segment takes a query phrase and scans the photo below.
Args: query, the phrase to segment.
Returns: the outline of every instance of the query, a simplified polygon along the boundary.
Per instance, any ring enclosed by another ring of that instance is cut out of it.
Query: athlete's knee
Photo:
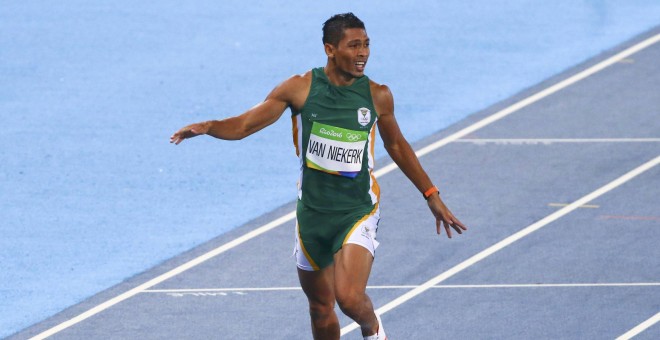
[[[315,301],[309,300],[309,313],[313,321],[314,320],[320,320],[328,318],[334,314],[334,305],[335,307],[334,301]]]
[[[352,312],[362,309],[368,299],[365,292],[359,290],[349,289],[345,289],[343,290],[337,290],[336,295],[337,303],[342,311],[347,314],[352,314]]]

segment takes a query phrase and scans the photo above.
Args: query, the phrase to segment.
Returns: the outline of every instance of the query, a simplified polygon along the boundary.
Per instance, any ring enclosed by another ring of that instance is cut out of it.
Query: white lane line
[[[404,294],[381,307],[376,312],[379,314],[383,314],[395,308],[458,273],[532,233],[551,223],[577,209],[581,206],[589,202],[618,187],[655,166],[660,164],[660,155],[645,163],[623,175],[613,181],[586,195],[567,206],[521,230],[455,266],[431,279],[419,286]],[[356,323],[352,323],[341,329],[341,334],[343,335],[359,327]]]
[[[463,138],[455,141],[457,143],[468,143],[480,145],[487,144],[500,144],[523,145],[536,145],[541,144],[548,145],[558,143],[656,143],[660,142],[660,138],[568,138],[564,139],[558,138],[529,138],[525,139],[513,138],[486,138],[482,139],[478,138]]]
[[[524,99],[457,132],[449,136],[431,144],[419,150],[416,154],[420,157],[470,134],[521,109],[534,103],[569,86],[594,74],[660,41],[660,33],[626,49],[616,54],[611,57],[576,74],[562,81]],[[378,170],[376,174],[383,175],[398,168],[394,162]]]
[[[534,284],[492,284],[470,285],[436,285],[429,288],[435,289],[480,289],[507,288],[569,288],[578,287],[582,288],[605,287],[652,287],[656,286],[660,287],[660,282],[635,282],[631,283],[576,283]],[[141,293],[193,293],[216,292],[268,292],[291,291],[298,291],[302,290],[299,285],[294,287],[264,287],[260,288],[256,287],[234,288],[211,288],[181,289],[151,289],[142,291]],[[394,289],[413,289],[421,286],[415,285],[382,285],[380,286],[367,286],[367,290]]]
[[[485,288],[489,289],[498,288],[585,288],[608,287],[652,287],[656,286],[660,287],[660,283],[648,282],[650,283],[642,282],[636,283],[582,283],[536,284],[495,284],[473,285],[438,285],[431,287],[438,289],[462,289]]]
[[[660,312],[659,312],[653,316],[637,326],[615,339],[617,340],[628,340],[643,332],[644,331],[660,321]]]
[[[549,203],[548,206],[551,207],[562,207],[567,206],[570,204],[564,203]],[[587,204],[579,207],[580,208],[585,208],[596,209],[601,207],[599,205]]]
[[[294,287],[264,287],[260,288],[256,287],[232,288],[210,288],[206,289],[202,288],[194,289],[151,289],[143,291],[142,293],[183,293],[206,292],[242,292],[255,291],[259,292],[276,291],[285,291],[302,290],[302,288],[298,286]]]
[[[178,267],[144,283],[130,290],[100,304],[75,317],[45,331],[31,338],[32,339],[44,339],[78,323],[107,309],[143,291],[194,267],[218,255],[243,243],[278,226],[291,220],[295,217],[295,211],[287,214],[263,226],[245,234],[186,263]]]
[[[416,156],[420,157],[454,141],[478,130],[510,114],[581,80],[602,70],[619,61],[660,41],[660,34],[657,34],[585,70],[512,105],[457,132],[425,147],[416,152]],[[43,339],[74,325],[102,311],[178,274],[198,265],[224,252],[289,221],[295,219],[295,210],[228,243],[182,265],[149,281],[115,297],[75,317],[53,327],[30,339]],[[394,162],[373,173],[378,178],[398,168]]]

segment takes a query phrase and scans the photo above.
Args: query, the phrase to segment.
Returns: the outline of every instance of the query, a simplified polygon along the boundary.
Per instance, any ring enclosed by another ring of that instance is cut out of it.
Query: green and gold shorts
[[[348,212],[337,212],[329,213],[316,211],[306,206],[299,200],[297,204],[297,214],[295,254],[298,268],[308,271],[315,271],[324,268],[333,263],[334,254],[342,248],[347,243],[357,244],[369,250],[373,257],[379,244],[376,240],[376,234],[380,217],[378,204],[369,207]]]

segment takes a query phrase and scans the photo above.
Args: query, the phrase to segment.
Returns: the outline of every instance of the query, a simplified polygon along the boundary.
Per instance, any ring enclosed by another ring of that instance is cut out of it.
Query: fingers
[[[442,234],[441,233],[441,226],[444,226],[444,228],[448,238],[452,238],[452,235],[450,225],[447,221],[439,219],[437,219],[436,222],[436,230],[438,235]],[[460,230],[459,233],[461,233]]]
[[[447,221],[443,221],[444,227],[447,234],[447,237],[451,239],[452,237],[450,225]],[[460,235],[460,232],[459,233]]]
[[[185,139],[193,137],[198,135],[201,134],[195,127],[185,127],[173,134],[170,138],[170,143],[175,143],[173,144],[178,145],[180,143]]]
[[[182,142],[185,138],[181,135],[182,134],[178,132],[176,133],[170,137],[170,143],[175,143],[173,144],[177,145]]]
[[[468,229],[459,222],[455,222],[451,224],[450,224],[453,229],[460,234],[462,234],[463,230],[464,231]]]
[[[441,233],[441,228],[444,227],[446,233],[448,238],[452,238],[452,229],[459,234],[462,234],[467,228],[463,223],[456,218],[441,201],[439,205],[436,199],[435,204],[431,204],[434,202],[429,201],[429,206],[436,218],[436,230],[438,235],[442,234]]]
[[[452,229],[454,229],[458,234],[462,234],[468,228],[463,225],[460,221],[454,218],[453,220],[437,219],[436,224],[437,234],[440,235],[441,233],[441,226],[443,226],[448,238],[452,238]]]
[[[174,133],[170,138],[170,143],[173,143],[177,145],[184,139],[185,139],[184,132],[185,132],[185,128],[182,128]]]
[[[463,230],[467,230],[467,227],[460,221],[454,217],[454,219],[453,217],[454,223],[452,225],[454,228],[455,229],[460,232],[458,229],[459,228]]]

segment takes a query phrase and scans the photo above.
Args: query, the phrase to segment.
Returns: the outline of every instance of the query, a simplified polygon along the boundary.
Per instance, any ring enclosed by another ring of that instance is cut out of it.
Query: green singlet
[[[312,69],[312,81],[310,91],[305,103],[300,111],[292,110],[293,131],[294,145],[301,162],[300,175],[298,186],[298,198],[304,205],[321,212],[339,212],[365,208],[378,203],[380,191],[377,183],[372,173],[374,165],[374,147],[377,116],[371,94],[369,77],[365,76],[357,79],[350,86],[336,86],[330,83],[322,67]]]

